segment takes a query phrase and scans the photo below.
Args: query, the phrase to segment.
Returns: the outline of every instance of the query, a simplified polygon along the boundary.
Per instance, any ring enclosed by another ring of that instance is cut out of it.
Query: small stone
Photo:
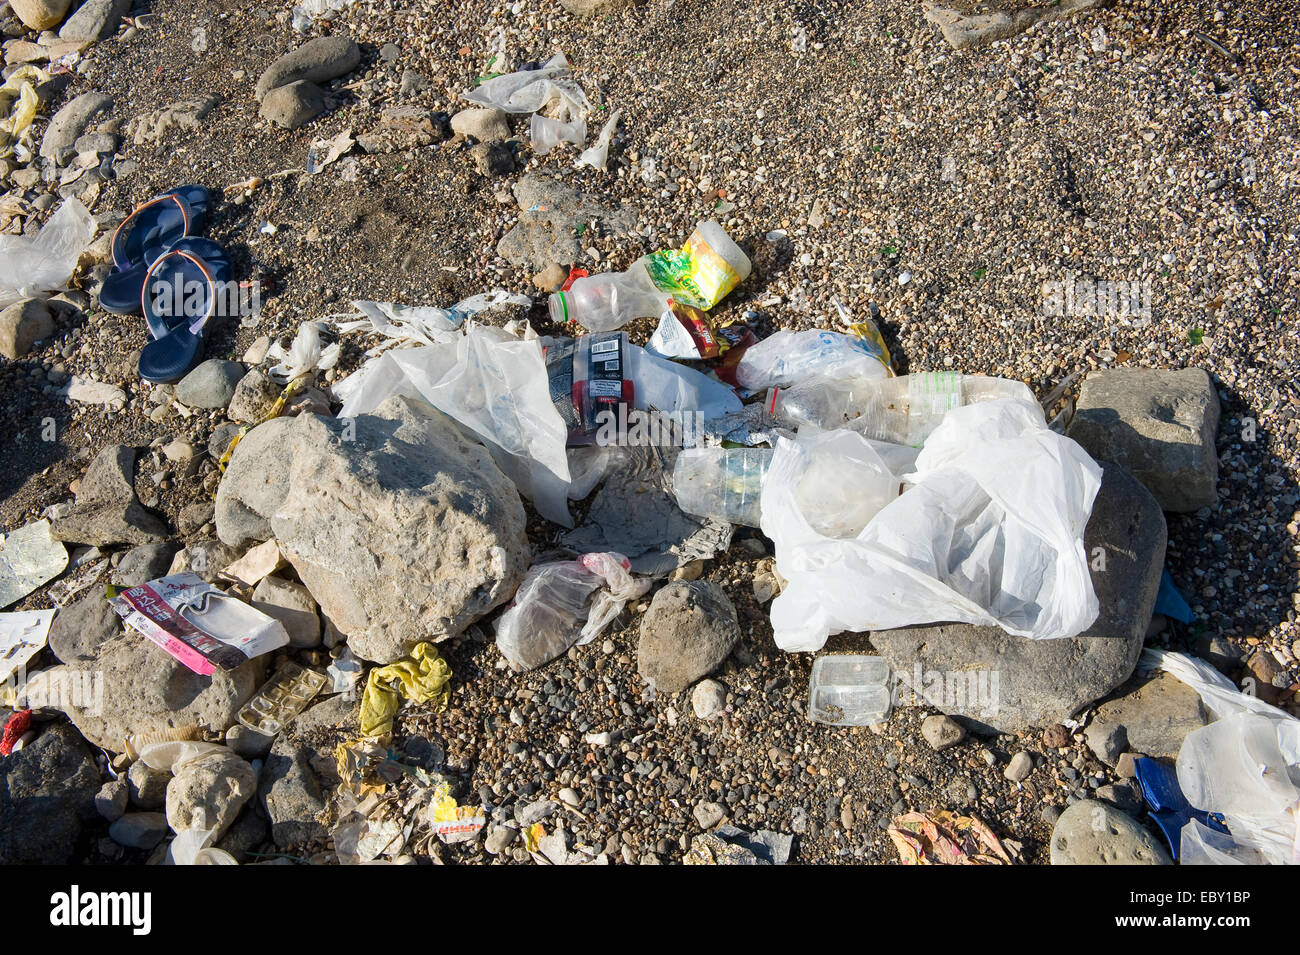
[[[710,679],[706,679],[699,682],[692,691],[691,697],[692,707],[698,719],[710,721],[718,718],[724,714],[726,705],[726,687],[720,682]]]
[[[490,143],[480,143],[470,149],[470,154],[475,161],[476,167],[482,175],[492,178],[509,175],[516,170],[516,161],[514,152],[507,144],[499,142]]]
[[[700,802],[693,809],[694,818],[701,829],[708,830],[718,825],[726,817],[726,812],[723,806],[716,802]]]
[[[158,812],[134,812],[122,815],[109,827],[109,837],[117,844],[127,848],[149,850],[158,845],[168,831],[168,824],[165,814]]]
[[[300,584],[274,576],[267,576],[258,583],[252,595],[251,605],[256,609],[280,621],[288,632],[291,646],[297,648],[311,648],[321,645],[321,626],[315,602],[307,588]]]
[[[63,40],[82,41],[97,41],[102,40],[116,33],[122,24],[122,18],[130,11],[132,0],[85,0],[59,30],[59,38]]]
[[[582,798],[578,792],[572,788],[566,787],[559,791],[559,799],[568,806],[576,808],[580,806],[582,802]]]
[[[1054,827],[1050,844],[1050,860],[1052,865],[1170,865],[1172,860],[1155,838],[1134,819],[1106,803],[1086,798],[1071,805],[1061,815]]]
[[[515,841],[517,834],[516,830],[507,826],[496,826],[489,831],[484,843],[485,851],[494,856],[502,855]]]
[[[265,759],[272,747],[275,738],[250,729],[242,724],[236,724],[227,730],[225,736],[226,745],[236,754],[246,760]]]
[[[337,36],[315,38],[276,59],[259,78],[255,93],[257,100],[263,101],[272,90],[301,81],[323,83],[352,71],[360,62],[361,54],[359,46],[351,39]]]
[[[127,772],[128,792],[132,805],[143,810],[158,810],[164,805],[167,785],[171,778],[171,774],[164,771],[156,771],[151,769],[141,761],[133,762]]]
[[[1029,776],[1033,769],[1033,761],[1031,756],[1023,750],[1013,755],[1003,773],[1004,777],[1010,781],[1017,783],[1021,782]]]
[[[62,21],[70,6],[72,0],[10,0],[10,7],[22,24],[32,30],[39,31],[48,30],[56,26]]]
[[[258,114],[264,119],[284,129],[292,130],[300,127],[325,112],[326,106],[323,90],[314,83],[302,80],[271,90],[263,100]]]
[[[127,782],[124,777],[107,781],[94,798],[95,808],[103,818],[111,823],[117,821],[126,812],[129,795]]]
[[[1127,730],[1123,725],[1094,722],[1085,729],[1085,741],[1088,747],[1099,760],[1109,766],[1115,766],[1128,745]]]
[[[10,359],[22,358],[30,352],[36,342],[49,340],[54,334],[54,324],[48,306],[40,299],[25,299],[0,310],[0,354]]]
[[[1043,729],[1042,738],[1044,746],[1050,749],[1062,749],[1070,744],[1070,736],[1068,731],[1062,724],[1052,724]]]
[[[458,112],[451,117],[451,129],[454,134],[462,138],[471,138],[481,143],[509,140],[511,133],[507,114],[502,110],[490,108],[469,108]]]
[[[543,292],[552,292],[558,290],[567,279],[568,271],[558,264],[552,263],[544,269],[534,275],[532,279],[534,285]]]
[[[175,394],[176,400],[187,407],[209,409],[224,408],[230,404],[238,385],[246,373],[243,365],[237,362],[218,359],[211,359],[201,363],[177,384]]]
[[[922,722],[921,731],[923,737],[931,746],[934,750],[939,751],[946,749],[959,743],[966,738],[966,731],[964,727],[951,718],[945,715],[933,715],[928,717]]]
[[[227,409],[227,414],[232,421],[244,423],[256,423],[269,412],[281,393],[281,388],[267,376],[257,370],[251,370],[238,382]]]

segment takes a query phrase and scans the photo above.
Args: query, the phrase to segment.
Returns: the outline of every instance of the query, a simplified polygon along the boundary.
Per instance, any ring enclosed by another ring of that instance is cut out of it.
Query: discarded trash
[[[289,641],[288,633],[280,622],[243,602],[216,589],[193,573],[186,572],[164,577],[126,590],[111,589],[109,603],[127,625],[159,646],[196,673],[209,675],[219,666],[225,670],[235,669],[248,660],[287,645]]]
[[[1208,662],[1180,654],[1147,648],[1142,661],[1171,673],[1197,691],[1214,721],[1187,734],[1177,756],[1177,781],[1187,802],[1196,809],[1221,815],[1231,837],[1214,837],[1194,819],[1183,830],[1181,844],[1182,864],[1300,864],[1300,845],[1296,842],[1298,808],[1300,799],[1300,720],[1256,697],[1240,691]]]
[[[311,175],[318,174],[349,151],[356,143],[350,128],[341,132],[331,140],[321,138],[314,140],[310,147],[304,171]]]
[[[359,300],[351,304],[365,316],[365,320],[338,324],[337,328],[340,333],[361,329],[382,334],[398,342],[407,341],[427,345],[456,341],[454,333],[468,320],[489,309],[506,305],[529,307],[533,302],[528,296],[497,289],[491,292],[472,296],[457,303],[448,309],[429,306],[415,306]]]
[[[891,708],[890,666],[883,657],[863,655],[823,655],[814,660],[809,687],[809,719],[816,722],[840,726],[864,726],[881,722],[888,718]]]
[[[711,309],[734,288],[751,274],[752,264],[747,256],[718,223],[711,221],[701,221],[681,249],[656,252],[646,257],[646,268],[656,286],[671,295],[675,301],[705,310]]]
[[[774,454],[771,449],[714,447],[685,449],[678,454],[673,471],[673,490],[678,505],[686,513],[715,520],[755,527],[761,526],[760,501],[763,480]]]
[[[0,613],[0,683],[7,683],[13,675],[46,646],[50,627],[56,612],[50,609],[31,611]]]
[[[22,738],[29,730],[32,722],[32,710],[24,709],[11,714],[5,722],[2,736],[0,736],[0,755],[8,756],[12,754],[19,745]]]
[[[197,723],[175,727],[170,727],[145,733],[140,733],[129,736],[123,741],[123,751],[129,760],[133,762],[141,759],[141,752],[156,743],[167,742],[179,742],[197,740],[199,731]]]
[[[1008,865],[1012,862],[998,839],[983,821],[973,816],[958,816],[947,810],[930,813],[912,812],[893,818],[887,831],[897,850],[903,865]]]
[[[607,167],[609,149],[621,115],[621,109],[615,109],[599,134],[595,143],[581,154],[575,164],[575,168],[587,166],[603,172]]]
[[[769,411],[778,422],[792,428],[810,425],[823,429],[848,428],[868,438],[897,444],[920,446],[951,409],[1002,398],[1036,403],[1031,392],[1023,383],[1004,379],[948,373],[919,373],[895,378],[858,379],[853,378],[795,384],[785,389],[773,389],[768,401]]]
[[[486,824],[486,818],[478,807],[459,805],[451,794],[450,782],[440,781],[434,787],[432,799],[429,806],[429,826],[442,842],[450,844],[474,840]]]
[[[863,335],[853,336],[827,330],[816,330],[797,332],[780,331],[749,347],[737,366],[736,378],[741,387],[754,391],[774,387],[784,388],[800,383],[816,388],[827,381],[845,379],[868,380],[886,379],[892,376],[889,353],[874,324],[862,323]]]
[[[696,360],[716,358],[730,347],[730,343],[716,335],[711,321],[703,310],[671,301],[668,307],[661,315],[658,327],[646,346],[648,352],[663,358]]]
[[[361,704],[360,718],[362,733],[369,738],[385,737],[391,734],[393,718],[397,712],[402,696],[416,703],[430,703],[435,711],[442,712],[449,705],[451,669],[432,644],[423,641],[414,647],[409,658],[371,670]]]
[[[640,259],[624,272],[602,274],[579,279],[568,290],[551,294],[548,307],[551,319],[559,325],[573,320],[593,332],[614,331],[635,318],[659,316],[668,306],[669,297],[679,303],[704,310],[710,309],[750,274],[752,266],[748,258],[715,221],[700,222],[681,250],[658,251]]]
[[[332,682],[331,687],[331,693],[351,693],[362,677],[363,667],[350,648],[344,645],[339,656],[332,660],[326,671]]]
[[[268,736],[275,735],[296,716],[303,711],[314,696],[330,681],[318,671],[302,667],[292,662],[285,662],[267,682],[262,685],[237,714],[238,722],[249,729]]]
[[[581,88],[569,79],[570,69],[568,61],[563,53],[557,53],[547,60],[539,69],[519,71],[490,79],[463,95],[464,99],[477,105],[500,109],[508,113],[533,113],[548,108],[554,116],[568,122],[584,117],[590,109],[589,101]]]
[[[76,268],[79,258],[95,237],[97,225],[85,207],[74,197],[64,201],[36,235],[0,235],[0,309],[20,299],[65,287]]]
[[[566,123],[534,113],[530,121],[530,139],[532,148],[537,155],[544,156],[548,154],[560,143],[565,142],[580,146],[585,142],[587,130],[585,121],[580,119]]]
[[[516,671],[534,669],[565,653],[571,646],[589,643],[620,613],[627,602],[644,594],[650,588],[651,580],[634,578],[628,571],[629,559],[618,553],[591,553],[574,560],[545,563],[530,568],[511,605],[498,619],[496,644]]]
[[[1168,570],[1164,569],[1162,573],[1153,612],[1178,621],[1184,624],[1190,624],[1196,619],[1186,600],[1178,590]]]
[[[357,0],[304,0],[292,8],[292,26],[296,32],[305,32],[311,28],[314,20],[324,18],[331,14],[350,8]]]
[[[32,150],[32,140],[29,132],[41,101],[35,89],[50,78],[45,72],[33,66],[23,65],[12,71],[0,89],[0,110],[8,110],[8,115],[0,121],[0,157],[7,157],[20,150],[29,154]]]
[[[61,574],[68,565],[68,553],[63,543],[53,538],[49,521],[42,519],[0,536],[0,607],[6,607],[26,596],[45,583]]]
[[[1161,760],[1144,757],[1134,760],[1134,773],[1144,799],[1150,809],[1150,816],[1165,837],[1175,861],[1179,861],[1182,830],[1194,820],[1219,833],[1227,832],[1221,818],[1193,808],[1188,802],[1179,785],[1175,767]]]
[[[874,443],[851,432],[836,431],[779,441],[762,489],[762,529],[775,545],[776,569],[790,584],[773,602],[771,616],[776,644],[789,651],[817,650],[832,632],[881,630],[942,620],[1000,627],[1015,635],[1039,639],[1075,636],[1095,621],[1098,609],[1082,537],[1101,478],[1101,469],[1077,444],[1048,430],[1039,407],[1030,395],[1026,401],[1001,399],[949,410],[918,454],[911,474],[893,470],[909,448]],[[830,468],[810,488],[803,483],[822,456],[826,461],[852,465],[853,477],[836,476]],[[839,482],[839,503],[824,499]],[[879,511],[854,533],[854,525],[879,507]],[[910,485],[900,496],[895,492],[900,479]],[[846,513],[843,503],[861,504]]]
[[[281,385],[313,375],[318,371],[327,371],[335,366],[341,354],[341,345],[337,342],[326,345],[321,336],[322,331],[326,330],[323,322],[304,322],[300,328],[287,352],[276,340],[268,350],[265,358],[279,362],[268,370],[268,376]]]
[[[168,846],[164,864],[181,865],[238,865],[237,861],[226,851],[212,846],[219,833],[214,829],[188,829],[180,831]]]

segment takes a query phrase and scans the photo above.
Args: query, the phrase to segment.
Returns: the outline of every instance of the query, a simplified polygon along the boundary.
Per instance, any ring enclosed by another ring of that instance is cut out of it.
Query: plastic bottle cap
[[[554,294],[553,300],[557,300],[560,304],[563,316],[560,320],[563,323],[570,321],[567,303],[567,295],[563,292],[558,292]]]

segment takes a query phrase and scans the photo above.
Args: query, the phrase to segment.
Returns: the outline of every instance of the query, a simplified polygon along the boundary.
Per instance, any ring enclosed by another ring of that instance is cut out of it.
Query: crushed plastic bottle
[[[673,490],[679,507],[688,514],[731,523],[756,527],[760,526],[760,502],[762,483],[773,454],[770,449],[713,447],[682,450],[674,465]]]
[[[865,655],[824,655],[814,661],[809,687],[809,719],[815,722],[839,726],[865,726],[885,720],[891,711],[890,666],[882,657]]]
[[[885,379],[854,378],[826,381],[798,382],[788,388],[773,388],[769,397],[768,409],[779,424],[794,428],[811,425],[824,430],[847,428],[874,440],[913,446],[922,444],[949,409],[1000,398],[1020,399],[1036,404],[1031,391],[1021,382],[982,376],[968,376],[956,373],[930,372]]]
[[[659,316],[667,307],[669,296],[656,287],[645,267],[644,257],[624,272],[604,273],[577,279],[568,290],[551,294],[548,307],[551,320],[558,324],[573,321],[593,332],[607,332],[617,330],[632,319]]]

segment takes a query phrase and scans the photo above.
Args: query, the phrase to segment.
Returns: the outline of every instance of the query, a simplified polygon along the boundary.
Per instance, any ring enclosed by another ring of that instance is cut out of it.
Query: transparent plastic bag
[[[1015,635],[1040,639],[1075,636],[1091,625],[1099,612],[1082,538],[1101,479],[1101,468],[1075,443],[1048,430],[1038,404],[1002,399],[950,410],[916,458],[912,473],[894,472],[908,450],[873,443],[853,432],[835,431],[780,440],[761,491],[762,530],[775,543],[776,569],[789,585],[773,602],[771,616],[777,644],[788,651],[817,650],[831,633],[878,630],[945,621],[1000,627]],[[817,529],[836,530],[824,511],[813,511],[816,496],[806,492],[802,504],[798,488],[820,454],[849,463],[855,476],[844,483],[874,488],[882,501],[893,478],[912,486],[888,502],[852,537],[831,537]],[[864,485],[862,474],[877,475]]]
[[[853,379],[865,380],[884,379],[892,375],[886,354],[878,343],[867,337],[858,337],[828,330],[811,330],[798,332],[779,331],[747,348],[736,368],[737,382],[746,389],[757,390],[773,387],[783,388],[802,383],[808,386],[818,386],[830,380]]]
[[[557,53],[535,70],[523,70],[490,79],[463,95],[466,100],[481,106],[499,109],[509,113],[533,113],[549,108],[554,116],[570,122],[584,117],[591,107],[583,90],[567,78],[570,74],[570,66],[564,53]]]
[[[23,298],[66,287],[82,254],[94,239],[97,229],[96,223],[84,206],[74,197],[65,200],[34,237],[29,235],[0,237],[0,309]]]
[[[587,129],[585,121],[580,119],[567,123],[534,113],[530,121],[530,141],[534,152],[539,156],[544,156],[561,143],[566,142],[580,147],[586,140]]]
[[[621,109],[616,109],[603,127],[595,142],[581,154],[575,164],[575,168],[587,166],[600,171],[605,171],[608,160],[608,154],[617,125],[621,117]]]
[[[534,669],[565,653],[570,647],[587,643],[600,633],[621,611],[626,602],[645,593],[651,584],[649,578],[635,578],[629,572],[627,558],[617,552],[590,553],[576,560],[540,564],[530,569],[516,594],[515,601],[498,619],[496,644],[515,671]]]

